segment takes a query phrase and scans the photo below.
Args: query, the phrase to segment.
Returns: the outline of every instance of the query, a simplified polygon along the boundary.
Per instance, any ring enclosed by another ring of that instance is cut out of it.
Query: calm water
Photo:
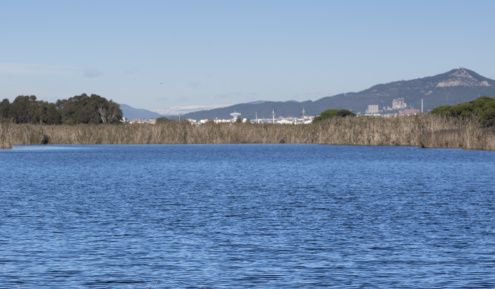
[[[368,147],[300,145],[149,145],[145,146],[22,146],[0,152],[0,288],[150,288],[182,288],[305,288],[328,287],[365,288],[495,288],[495,152],[411,148],[407,147]]]

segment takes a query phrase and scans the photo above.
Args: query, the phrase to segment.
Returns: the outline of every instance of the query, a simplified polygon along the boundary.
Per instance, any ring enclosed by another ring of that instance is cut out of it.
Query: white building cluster
[[[405,109],[407,106],[408,105],[404,102],[404,98],[399,98],[397,99],[393,99],[392,105],[392,109],[394,110]]]
[[[156,118],[154,119],[134,119],[127,122],[130,124],[156,124]]]
[[[298,118],[294,117],[286,117],[278,116],[280,117],[250,119],[237,117],[239,118],[223,119],[215,119],[213,120],[209,119],[205,119],[197,121],[193,119],[187,119],[190,123],[199,125],[209,123],[207,122],[222,123],[227,123],[232,124],[238,122],[238,119],[240,119],[240,122],[244,123],[263,124],[261,123],[280,124],[307,124],[312,123],[314,116],[306,116]]]
[[[368,107],[365,113],[365,115],[380,115],[379,106],[377,105],[368,105]]]
[[[197,125],[205,124],[209,122],[220,123],[227,123],[232,124],[237,122],[248,123],[254,123],[252,124],[260,123],[283,124],[307,124],[312,123],[314,116],[304,116],[305,111],[303,108],[301,117],[286,117],[280,116],[276,117],[274,111],[272,111],[272,118],[258,118],[252,119],[242,118],[240,113],[236,111],[230,114],[233,117],[229,119],[203,119],[198,121],[194,119],[186,119],[191,123]],[[423,112],[418,109],[408,107],[403,98],[398,98],[392,100],[392,106],[384,107],[382,111],[377,104],[368,105],[365,114],[367,116],[376,116],[391,117],[399,115],[413,115]],[[156,119],[143,120],[135,119],[128,122],[132,124],[135,123],[141,124],[145,123],[152,124],[156,124]]]
[[[366,110],[365,115],[380,116],[389,117],[399,115],[414,115],[422,112],[421,111],[412,107],[408,107],[403,98],[398,98],[392,100],[392,106],[383,107],[383,110],[379,110],[379,105],[368,105],[368,108]]]

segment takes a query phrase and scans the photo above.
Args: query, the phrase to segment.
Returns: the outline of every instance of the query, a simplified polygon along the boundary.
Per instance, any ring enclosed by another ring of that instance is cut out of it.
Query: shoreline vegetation
[[[88,124],[68,125],[18,124],[6,121],[0,122],[0,148],[7,149],[15,145],[66,144],[274,144],[274,143],[384,146],[412,146],[428,148],[457,148],[473,150],[495,150],[495,127],[481,127],[475,118],[459,118],[443,115],[419,114],[419,115],[388,118],[376,117],[344,117],[330,118],[311,124],[297,125],[236,123],[231,125],[210,123],[200,126],[191,125],[187,122],[173,122],[158,124]]]

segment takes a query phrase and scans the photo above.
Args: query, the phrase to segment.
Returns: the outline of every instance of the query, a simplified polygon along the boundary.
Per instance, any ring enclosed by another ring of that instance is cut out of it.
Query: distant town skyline
[[[486,0],[464,1],[329,1],[257,0],[244,2],[220,0],[204,1],[64,1],[52,0],[42,1],[26,0],[3,2],[0,6],[0,22],[2,34],[2,53],[0,57],[0,99],[8,98],[12,101],[17,95],[35,95],[40,99],[52,102],[84,93],[94,93],[123,104],[155,111],[165,111],[175,107],[228,105],[262,100],[266,101],[313,100],[341,93],[362,91],[375,84],[426,77],[461,67],[470,69],[488,78],[495,78],[495,41],[491,35],[495,20],[491,15],[495,8],[495,2]]]

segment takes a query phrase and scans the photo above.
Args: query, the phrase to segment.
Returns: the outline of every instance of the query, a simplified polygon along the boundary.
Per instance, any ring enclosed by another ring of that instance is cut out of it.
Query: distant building
[[[415,109],[411,108],[412,109],[407,109],[401,110],[397,113],[400,115],[413,115],[421,113],[419,109]]]
[[[396,110],[400,109],[404,109],[408,106],[407,105],[404,101],[404,98],[396,98],[398,99],[393,99],[392,105],[392,109]]]
[[[194,119],[187,119],[185,120],[192,124],[197,124],[198,122]]]
[[[225,119],[215,119],[214,122],[217,123],[231,123],[231,120]]]
[[[134,119],[129,121],[129,124],[156,124],[156,118],[154,119]]]
[[[378,115],[379,113],[379,106],[377,105],[368,105],[368,107],[365,113],[365,115]]]

